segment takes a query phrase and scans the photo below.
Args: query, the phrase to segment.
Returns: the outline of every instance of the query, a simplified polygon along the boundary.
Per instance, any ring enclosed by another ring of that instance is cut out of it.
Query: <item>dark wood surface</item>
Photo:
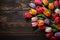
[[[33,1],[31,0],[0,0],[0,34],[4,35],[2,34],[13,35],[21,35],[19,36],[24,35],[39,35],[34,33],[32,28],[30,20],[29,22],[25,20],[27,19],[24,18],[24,13],[31,8],[27,5],[31,2]]]

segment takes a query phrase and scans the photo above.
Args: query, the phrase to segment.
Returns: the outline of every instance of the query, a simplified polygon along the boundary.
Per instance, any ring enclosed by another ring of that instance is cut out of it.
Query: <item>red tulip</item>
[[[57,6],[59,6],[59,1],[55,0],[57,1],[54,1],[54,5]]]
[[[53,13],[52,16],[54,19],[59,16],[58,15],[57,13]]]
[[[31,14],[28,12],[26,12],[24,16],[26,17],[24,18],[31,18]]]
[[[49,33],[46,33],[45,37],[46,35],[46,38],[48,38],[52,37],[52,33],[51,32],[47,32]]]
[[[38,12],[43,12],[44,11],[43,7],[37,6],[36,9]]]
[[[58,25],[60,22],[60,18],[58,17],[57,18],[56,16],[55,21]]]
[[[57,39],[55,36],[51,36],[53,37],[49,40],[57,40]]]
[[[44,30],[45,28],[45,26],[40,26],[39,29]]]

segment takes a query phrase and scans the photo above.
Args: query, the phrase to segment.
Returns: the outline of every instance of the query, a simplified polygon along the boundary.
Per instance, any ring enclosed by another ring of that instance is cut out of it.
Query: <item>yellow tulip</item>
[[[49,3],[49,6],[48,4],[49,9],[54,9],[54,4],[53,3]]]
[[[59,23],[56,27],[59,31],[60,29],[60,25]]]
[[[36,15],[37,13],[38,12],[34,9],[32,7],[29,11],[30,14],[32,15]]]
[[[45,8],[44,7],[44,12],[43,12],[45,16],[49,17],[51,15],[49,10]]]
[[[42,20],[38,20],[38,26],[40,26],[44,25],[44,21]]]
[[[42,1],[44,5],[48,5],[48,0],[42,0]]]

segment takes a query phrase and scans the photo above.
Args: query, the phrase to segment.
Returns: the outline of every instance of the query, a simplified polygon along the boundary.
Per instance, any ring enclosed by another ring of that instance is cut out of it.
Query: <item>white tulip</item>
[[[59,13],[58,14],[60,13],[60,9],[56,8],[58,9],[55,9],[55,13]]]
[[[46,27],[45,32],[51,32],[52,30],[52,28],[50,27]]]

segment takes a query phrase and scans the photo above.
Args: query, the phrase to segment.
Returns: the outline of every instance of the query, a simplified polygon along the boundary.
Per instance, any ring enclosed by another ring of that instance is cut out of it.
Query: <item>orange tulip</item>
[[[42,20],[38,20],[38,26],[40,26],[44,25],[44,21]]]
[[[48,0],[42,0],[42,1],[44,5],[48,5]]]
[[[60,25],[59,23],[56,27],[59,31],[60,29]]]
[[[49,9],[54,9],[54,4],[53,3],[49,3],[49,6],[48,4]]]
[[[44,9],[44,13],[43,11],[44,15],[46,15],[48,17],[51,15],[49,10],[45,8]]]

